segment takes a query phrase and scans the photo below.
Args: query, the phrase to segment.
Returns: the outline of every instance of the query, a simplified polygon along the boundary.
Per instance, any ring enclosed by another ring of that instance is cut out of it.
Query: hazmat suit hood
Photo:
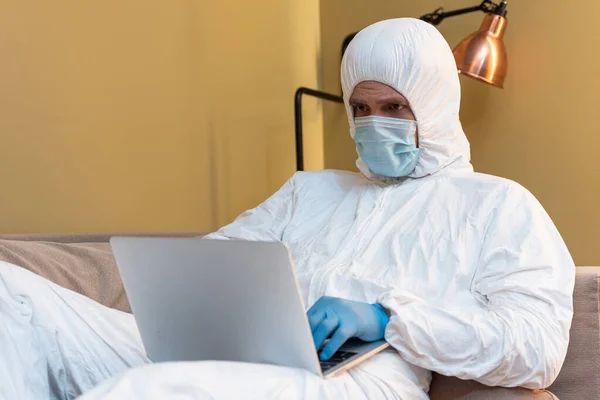
[[[353,110],[349,100],[356,86],[363,81],[376,81],[390,86],[406,98],[417,120],[419,145],[421,153],[415,168],[407,177],[412,178],[420,178],[437,173],[443,170],[473,170],[470,161],[470,147],[459,120],[460,94],[460,86],[456,64],[451,50],[446,41],[436,28],[421,20],[410,18],[398,18],[379,22],[369,26],[358,33],[350,43],[343,57],[341,69],[341,76],[343,95],[352,138],[355,134]],[[364,161],[359,157],[356,165],[362,173],[370,179],[388,182],[400,179],[379,176],[371,172]]]

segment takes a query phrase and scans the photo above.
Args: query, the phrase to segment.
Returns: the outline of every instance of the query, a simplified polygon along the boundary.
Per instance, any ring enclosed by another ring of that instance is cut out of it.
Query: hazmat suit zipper
[[[360,244],[365,232],[367,232],[370,225],[384,205],[389,192],[393,189],[393,185],[382,187],[381,193],[376,199],[373,208],[369,214],[356,230],[356,234],[353,240],[347,241],[342,250],[338,252],[338,256],[341,255],[346,261],[325,266],[320,270],[315,273],[311,279],[308,299],[311,304],[318,300],[317,296],[322,295],[325,289],[326,283],[326,278],[337,269],[346,266],[346,271],[351,269],[357,254],[360,254],[359,249],[364,248]],[[350,253],[347,257],[343,257],[343,253]]]

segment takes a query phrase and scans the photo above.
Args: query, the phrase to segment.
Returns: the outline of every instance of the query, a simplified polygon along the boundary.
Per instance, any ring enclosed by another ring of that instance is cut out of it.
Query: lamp
[[[441,7],[432,13],[424,15],[420,19],[435,25],[441,23],[443,19],[476,11],[482,11],[486,13],[484,20],[479,29],[462,40],[453,51],[459,73],[492,85],[502,89],[507,67],[507,59],[505,47],[502,39],[507,26],[506,13],[506,1],[504,0],[498,5],[489,0],[484,0],[479,6],[471,7],[448,12],[444,12]]]
[[[503,89],[503,83],[506,75],[507,65],[507,57],[505,48],[502,37],[507,25],[505,17],[496,14],[490,14],[485,17],[479,30],[461,41],[458,46],[454,49],[453,53],[457,64],[458,72],[465,75]]]
[[[505,47],[502,40],[507,24],[506,16],[507,12],[506,8],[507,4],[506,0],[496,4],[490,0],[484,0],[480,5],[446,12],[440,7],[432,13],[423,15],[419,18],[437,27],[446,18],[478,11],[483,11],[486,15],[478,31],[471,34],[461,41],[453,51],[459,73],[499,88],[503,88],[507,67],[507,57]],[[302,87],[295,92],[295,133],[297,170],[301,172],[304,168],[303,157],[302,128],[302,96],[307,95],[343,104],[342,96]],[[345,37],[342,46],[342,56],[353,38],[358,33],[353,33]]]

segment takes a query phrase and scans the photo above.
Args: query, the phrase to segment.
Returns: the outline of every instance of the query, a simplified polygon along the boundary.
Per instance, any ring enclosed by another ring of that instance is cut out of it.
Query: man
[[[209,238],[284,241],[291,250],[317,348],[330,337],[320,356],[327,359],[350,336],[372,341],[384,337],[393,347],[336,378],[323,380],[304,371],[274,366],[217,362],[157,364],[129,370],[92,390],[83,398],[158,398],[185,394],[195,398],[298,398],[307,399],[374,398],[425,399],[432,371],[493,385],[544,388],[554,381],[565,357],[572,314],[573,260],[549,217],[528,190],[509,180],[474,173],[469,161],[469,145],[459,122],[460,87],[452,53],[442,36],[432,26],[412,18],[379,22],[359,32],[348,48],[342,64],[342,84],[351,133],[356,142],[361,174],[333,171],[298,173],[270,198]],[[0,350],[9,351],[6,331],[23,337],[9,356],[31,358],[41,373],[27,375],[41,389],[57,389],[67,398],[131,367],[147,363],[132,317],[106,308],[24,272],[4,266],[0,269],[7,306],[2,316],[13,328],[0,330]],[[21,367],[0,371],[16,378],[29,372]],[[16,383],[14,392],[24,399],[29,393]],[[30,339],[33,350],[22,342]]]

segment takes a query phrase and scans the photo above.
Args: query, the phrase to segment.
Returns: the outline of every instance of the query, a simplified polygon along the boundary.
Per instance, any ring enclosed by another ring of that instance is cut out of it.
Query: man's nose
[[[369,115],[369,116],[373,116],[384,117],[386,116],[383,110],[378,109],[374,110],[371,109]]]

